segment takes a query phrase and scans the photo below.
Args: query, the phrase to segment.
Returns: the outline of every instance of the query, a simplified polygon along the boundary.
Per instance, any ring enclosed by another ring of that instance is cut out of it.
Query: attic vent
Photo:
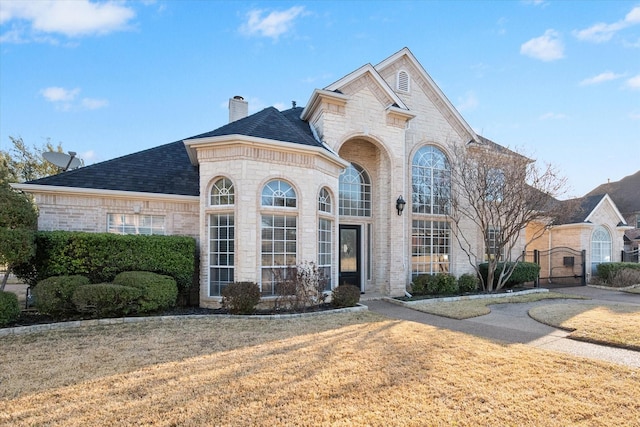
[[[403,70],[402,70],[398,72],[397,79],[397,88],[399,91],[408,92],[409,90],[409,76],[407,72]]]

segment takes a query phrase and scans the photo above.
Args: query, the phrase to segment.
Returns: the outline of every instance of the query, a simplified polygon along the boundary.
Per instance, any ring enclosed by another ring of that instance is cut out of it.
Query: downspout
[[[551,283],[551,276],[552,272],[551,261],[552,238],[552,227],[549,228],[548,247],[548,251],[549,255],[548,260],[549,258],[548,265],[548,277],[547,279],[548,283]]]

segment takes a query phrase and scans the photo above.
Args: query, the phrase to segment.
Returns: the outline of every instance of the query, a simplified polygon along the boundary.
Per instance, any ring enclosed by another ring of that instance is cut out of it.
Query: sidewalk
[[[440,328],[471,334],[480,337],[510,343],[520,343],[543,349],[571,354],[577,356],[606,361],[631,367],[640,368],[640,352],[581,342],[566,338],[569,333],[540,323],[527,316],[532,307],[549,304],[566,303],[568,300],[544,300],[532,303],[507,304],[493,305],[490,314],[465,320],[456,320],[421,312],[382,299],[362,302],[372,311],[393,318],[417,322]],[[573,287],[553,290],[557,292],[586,296],[592,299],[586,301],[570,300],[574,303],[591,303],[595,301],[618,302],[628,304],[637,304],[640,312],[640,295],[599,289],[590,287]]]

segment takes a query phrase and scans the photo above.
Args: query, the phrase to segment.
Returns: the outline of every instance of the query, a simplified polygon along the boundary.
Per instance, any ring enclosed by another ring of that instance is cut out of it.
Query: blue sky
[[[162,0],[132,1],[0,0],[0,149],[10,149],[9,136],[22,137],[30,146],[61,142],[65,150],[74,150],[89,165],[215,129],[228,121],[228,98],[240,94],[249,102],[250,114],[269,106],[289,108],[292,100],[304,107],[314,89],[324,87],[368,62],[374,65],[407,46],[477,133],[545,163],[554,164],[569,181],[568,196],[580,196],[602,183],[618,180],[640,169],[640,1],[360,1],[266,2]]]

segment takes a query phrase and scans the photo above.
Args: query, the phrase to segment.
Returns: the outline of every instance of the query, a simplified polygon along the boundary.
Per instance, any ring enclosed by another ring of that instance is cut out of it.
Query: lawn
[[[449,425],[554,426],[637,425],[640,418],[640,370],[518,345],[506,345],[413,322],[393,320],[368,312],[273,320],[221,318],[180,319],[89,327],[0,338],[0,425],[23,426],[131,425],[184,426],[270,426],[293,425],[322,426],[400,426]]]

